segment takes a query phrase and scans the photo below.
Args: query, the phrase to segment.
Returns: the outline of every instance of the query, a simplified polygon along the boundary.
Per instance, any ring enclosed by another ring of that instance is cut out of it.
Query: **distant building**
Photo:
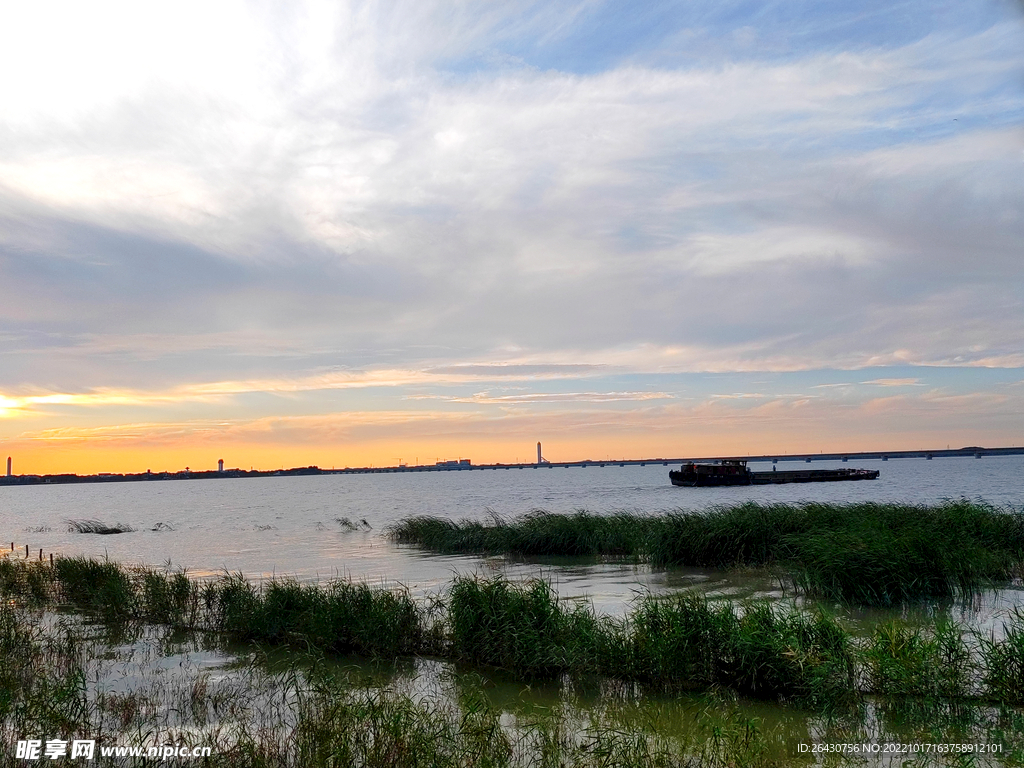
[[[9,456],[7,459],[7,464],[6,477],[12,477],[12,457]]]
[[[224,460],[219,458],[218,463],[218,473],[223,473],[224,471]]]
[[[442,467],[464,467],[471,466],[471,459],[460,459],[458,460],[453,460],[437,461],[435,466]]]

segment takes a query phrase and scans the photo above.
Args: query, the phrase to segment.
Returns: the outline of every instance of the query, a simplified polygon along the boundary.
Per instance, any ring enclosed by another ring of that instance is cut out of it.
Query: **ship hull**
[[[685,487],[712,487],[746,485],[763,485],[799,483],[850,481],[878,479],[879,470],[849,469],[821,469],[816,470],[752,472],[724,475],[707,474],[699,472],[670,471],[669,478],[674,486]]]

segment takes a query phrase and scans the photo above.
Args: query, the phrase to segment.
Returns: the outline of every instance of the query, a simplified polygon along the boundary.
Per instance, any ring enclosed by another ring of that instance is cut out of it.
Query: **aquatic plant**
[[[769,602],[759,602],[747,606],[741,617],[733,646],[734,666],[726,682],[735,689],[757,697],[789,699],[817,706],[833,706],[851,697],[854,690],[854,661],[850,635],[833,617],[819,610],[812,615],[782,608]]]
[[[844,506],[813,504],[804,505],[806,520],[804,528],[784,538],[779,558],[792,568],[794,583],[810,592],[858,603],[887,605],[910,600],[947,597],[957,594],[970,594],[991,583],[1006,581],[1014,575],[1024,558],[1024,514],[963,500],[935,506],[867,503]]]
[[[444,518],[424,516],[407,519],[391,527],[388,532],[394,541],[446,553],[513,554],[523,556],[561,555],[566,556],[637,556],[647,550],[649,536],[660,521],[633,513],[623,512],[602,516],[580,511],[570,514],[554,514],[536,510],[510,523],[496,516],[490,524],[467,520],[457,522]]]
[[[702,595],[691,593],[664,599],[647,597],[640,602],[615,635],[615,644],[604,660],[605,668],[612,669],[621,664],[620,675],[659,684],[671,683],[684,688],[706,689],[725,682],[726,669],[732,665],[731,647],[739,627],[738,618],[729,605],[724,603],[713,605]]]
[[[976,676],[977,666],[960,627],[944,619],[927,628],[910,625],[901,620],[892,620],[876,625],[870,643],[863,653],[870,690],[890,696],[959,699],[971,697]]]
[[[241,639],[273,644],[294,644],[326,651],[388,657],[413,654],[420,650],[424,630],[419,610],[407,592],[378,589],[347,581],[334,581],[324,586],[277,579],[260,588],[237,576],[226,578],[213,588],[217,614],[216,628]]]
[[[12,765],[14,741],[35,734],[96,739],[98,765],[151,766],[151,757],[103,758],[99,750],[114,745],[143,747],[162,742],[210,747],[211,756],[190,762],[225,768],[311,768],[348,765],[407,768],[493,768],[530,765],[569,768],[720,766],[781,766],[789,763],[782,730],[766,728],[727,705],[676,711],[688,718],[682,731],[666,727],[646,701],[629,704],[603,697],[582,712],[571,705],[523,716],[490,703],[482,681],[476,675],[457,676],[457,696],[415,697],[380,683],[369,685],[351,672],[322,664],[276,672],[260,657],[222,669],[216,677],[183,661],[175,675],[129,676],[114,689],[83,682],[101,679],[103,665],[142,653],[157,663],[167,654],[164,637],[133,638],[131,650],[115,648],[118,639],[79,639],[84,624],[53,624],[4,604],[0,609],[0,650],[11,663],[0,666],[0,744],[5,750],[0,763]]]
[[[659,566],[774,566],[789,585],[812,594],[855,603],[880,605],[971,593],[988,584],[1012,578],[1024,561],[1024,513],[961,500],[931,506],[889,503],[825,504],[762,504],[754,502],[696,512],[676,512],[655,516],[619,512],[605,516],[581,512],[564,515],[535,512],[514,521],[475,522],[416,516],[388,529],[393,541],[437,551],[526,556],[573,555],[629,557]]]
[[[10,606],[71,606],[99,617],[109,626],[134,626],[142,622],[183,630],[209,632],[226,639],[313,652],[391,658],[430,655],[482,667],[501,668],[522,679],[596,675],[648,687],[705,691],[727,689],[760,699],[792,701],[826,711],[848,706],[863,693],[922,702],[991,701],[1009,706],[1024,702],[1024,614],[1012,614],[1001,637],[966,638],[960,626],[942,621],[922,628],[895,621],[878,626],[870,640],[855,640],[835,617],[760,600],[734,605],[695,594],[641,598],[623,619],[596,616],[590,603],[561,600],[544,581],[518,583],[499,578],[458,578],[434,604],[415,602],[408,593],[344,581],[310,584],[279,580],[256,585],[234,575],[199,582],[183,574],[81,558],[56,558],[53,565],[45,561],[0,559],[0,593]]]
[[[1024,610],[1018,607],[1011,611],[1003,626],[1003,637],[1000,641],[991,636],[981,638],[981,645],[984,662],[983,684],[988,695],[997,701],[1013,704],[1024,704]]]
[[[85,520],[70,520],[66,521],[70,532],[74,533],[107,535],[133,532],[137,529],[129,525],[121,523],[111,525],[98,520],[90,519]]]
[[[501,578],[485,579],[463,577],[455,580],[449,589],[448,610],[452,649],[456,658],[511,670],[528,677],[553,677],[568,671],[591,669],[604,629],[589,607],[579,606],[572,610],[566,608],[546,582],[536,580],[525,583],[514,583]]]
[[[794,700],[815,706],[836,706],[855,694],[853,645],[849,633],[832,617],[822,612],[808,614],[763,601],[747,603],[740,612],[728,603],[713,604],[704,595],[691,594],[662,599],[647,596],[631,614],[613,640],[613,649],[601,669],[609,674],[656,683],[705,690],[721,685],[757,698]]]
[[[690,594],[667,599],[646,596],[622,622],[596,617],[589,606],[567,607],[544,581],[515,583],[502,579],[459,578],[449,590],[450,631],[455,659],[504,668],[527,677],[556,677],[567,672],[588,672],[626,680],[643,681],[657,686],[705,690],[722,685],[757,698],[798,700],[816,706],[833,706],[854,694],[854,659],[850,636],[833,618],[823,613],[807,614],[762,601],[748,604],[741,613],[728,604],[713,605],[702,595]]]

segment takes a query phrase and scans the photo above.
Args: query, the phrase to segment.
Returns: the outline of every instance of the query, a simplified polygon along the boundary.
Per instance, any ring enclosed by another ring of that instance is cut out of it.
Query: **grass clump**
[[[100,614],[106,620],[152,622],[178,628],[223,633],[241,640],[270,644],[295,645],[323,651],[389,657],[415,654],[423,648],[424,618],[406,591],[375,590],[368,585],[335,580],[324,586],[277,580],[257,586],[236,575],[205,583],[192,580],[184,572],[172,573],[145,568],[128,568],[113,562],[80,557],[58,557],[53,563],[0,560],[0,591],[37,606],[68,605]]]
[[[618,661],[628,664],[627,677],[694,689],[726,687],[756,698],[790,700],[816,706],[833,706],[854,696],[855,650],[850,636],[833,617],[823,613],[807,614],[764,602],[748,603],[740,613],[728,604],[715,605],[701,595],[690,594],[669,599],[645,598],[623,626],[606,670],[614,675]]]
[[[897,697],[923,697],[953,699],[967,698],[972,695],[972,686],[976,676],[976,667],[969,647],[960,627],[947,621],[940,621],[928,630],[911,626],[899,619],[877,625],[865,653],[869,689],[875,692]]]
[[[658,523],[655,519],[629,513],[619,513],[601,516],[582,511],[571,514],[553,514],[537,510],[511,523],[496,516],[490,524],[466,520],[458,522],[443,518],[424,516],[407,519],[389,529],[389,534],[395,542],[417,545],[433,551],[448,553],[510,554],[524,556],[638,556],[646,551],[648,538]]]
[[[645,598],[623,622],[597,617],[586,607],[567,608],[544,582],[512,583],[502,579],[460,578],[450,589],[449,620],[454,658],[474,663],[503,668],[528,677],[556,677],[566,673],[592,673],[674,689],[706,690],[724,686],[756,698],[792,700],[815,706],[833,706],[855,695],[854,654],[851,638],[835,619],[823,613],[807,614],[762,602],[750,603],[740,613],[728,604],[714,605],[701,595],[690,594],[669,599]]]
[[[537,580],[519,584],[500,578],[488,580],[464,577],[455,580],[449,591],[448,618],[453,652],[458,659],[510,670],[528,677],[555,677],[571,670],[579,671],[592,667],[595,652],[602,639],[603,627],[591,611],[581,606],[569,611],[559,600],[547,583]]]
[[[759,602],[749,606],[740,619],[734,647],[734,666],[729,684],[738,691],[762,698],[776,698],[798,701],[817,706],[831,706],[851,697],[854,691],[854,659],[850,636],[834,618],[821,611],[809,615],[794,611],[788,611],[768,602]]]
[[[101,561],[83,557],[56,558],[53,570],[53,587],[65,601],[79,608],[95,610],[112,618],[127,618],[135,615],[139,602],[138,595],[128,570],[111,561]]]
[[[835,709],[868,692],[891,699],[986,700],[1010,706],[1024,703],[1024,612],[1013,614],[1000,639],[966,637],[960,626],[941,621],[924,630],[897,621],[878,626],[870,640],[854,640],[836,619],[823,611],[807,612],[764,600],[735,605],[713,603],[700,593],[641,599],[624,619],[596,616],[591,605],[559,600],[549,584],[541,581],[518,583],[502,579],[458,578],[433,605],[419,605],[408,594],[340,580],[319,585],[277,580],[256,586],[235,575],[200,583],[183,574],[131,568],[83,558],[57,558],[52,566],[45,562],[0,560],[0,593],[13,605],[36,608],[66,604],[98,615],[115,626],[157,623],[176,629],[207,631],[229,639],[320,653],[389,658],[429,655],[480,666],[500,668],[524,679],[555,679],[568,675],[592,675],[667,689],[712,690],[723,688],[761,699],[791,701],[822,709]],[[0,646],[4,659],[17,656],[17,637],[8,627]]]
[[[685,594],[669,599],[644,598],[620,628],[617,647],[605,662],[606,667],[614,668],[616,661],[625,667],[623,675],[655,683],[673,682],[682,688],[705,689],[724,683],[726,665],[731,663],[731,655],[727,649],[731,646],[738,627],[737,615],[725,604],[714,606],[703,595]]]
[[[420,651],[423,632],[420,613],[408,593],[372,589],[367,585],[341,581],[330,582],[326,587],[302,584],[292,581],[272,581],[261,589],[239,577],[231,577],[220,583],[214,591],[219,629],[243,640],[272,644],[294,644],[336,653],[353,653],[376,657],[395,657]]]
[[[801,531],[809,522],[805,505],[765,504],[749,502],[731,507],[717,507],[701,512],[678,512],[665,515],[660,535],[650,543],[650,559],[654,565],[678,565],[724,567],[736,565],[760,566],[773,563],[783,555],[782,544],[790,536]]]
[[[214,677],[184,657],[172,675],[144,673],[182,652],[181,643],[158,633],[140,632],[126,648],[112,638],[76,639],[65,630],[89,631],[80,623],[58,624],[3,604],[0,608],[0,648],[11,661],[0,666],[0,744],[8,758],[0,763],[14,765],[14,742],[26,738],[96,738],[98,765],[149,766],[155,761],[146,757],[106,757],[102,751],[114,746],[143,748],[166,743],[210,748],[211,755],[191,762],[224,768],[311,768],[345,766],[371,768],[509,768],[534,765],[543,768],[676,768],[702,766],[787,766],[783,729],[765,729],[739,713],[672,707],[667,716],[641,697],[633,703],[603,696],[583,708],[568,699],[542,710],[495,705],[488,697],[484,680],[475,675],[453,675],[455,691],[442,690],[429,698],[408,694],[405,681],[388,678],[370,683],[351,670],[320,664],[277,672],[260,656],[245,664],[222,668]],[[206,647],[185,639],[185,648]],[[112,673],[118,680],[116,687],[107,687]],[[124,665],[136,672],[124,676]]]
[[[87,720],[87,689],[81,644],[75,634],[62,625],[44,628],[35,616],[29,617],[7,602],[0,604],[0,696],[0,723],[25,733],[37,732],[66,735],[81,731]]]
[[[69,532],[75,533],[90,534],[109,535],[129,532],[133,532],[137,529],[129,525],[121,523],[111,525],[95,519],[89,519],[87,520],[68,520]]]
[[[323,766],[463,766],[481,768],[495,768],[512,765],[513,744],[509,735],[499,724],[500,713],[487,706],[469,707],[462,711],[455,711],[441,703],[414,702],[410,697],[369,690],[354,693],[334,683],[329,687],[322,686],[303,697],[294,738],[298,765]]]
[[[912,600],[949,597],[955,594],[969,594],[990,583],[1008,580],[1016,573],[1024,557],[1024,515],[962,500],[934,506],[865,503],[837,509],[834,505],[809,504],[804,507],[807,517],[805,528],[784,538],[780,559],[795,566],[795,581],[809,591],[858,603],[887,605]]]
[[[563,515],[535,512],[511,523],[499,519],[490,524],[423,517],[409,519],[389,529],[393,540],[447,553],[509,554],[522,556],[571,555],[629,557],[659,566],[730,567],[734,566],[777,567],[791,585],[812,594],[857,604],[882,605],[972,593],[990,583],[1006,581],[1018,572],[1024,559],[1024,514],[962,499],[933,506],[889,503],[830,504],[826,503],[782,504],[747,503],[697,512],[677,512],[651,517],[621,512],[603,517],[584,512]]]
[[[1024,704],[1024,612],[1019,608],[1015,608],[1003,626],[1004,636],[1002,640],[996,640],[990,637],[982,639],[981,648],[984,661],[984,672],[983,681],[986,691],[991,698],[1006,704]]]

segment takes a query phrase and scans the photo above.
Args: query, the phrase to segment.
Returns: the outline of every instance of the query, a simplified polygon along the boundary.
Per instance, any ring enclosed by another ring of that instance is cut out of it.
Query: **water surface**
[[[499,558],[441,556],[390,543],[382,532],[391,524],[413,514],[482,519],[497,515],[511,518],[538,508],[560,513],[583,509],[599,514],[622,510],[654,513],[747,501],[902,501],[932,503],[948,498],[980,499],[1001,506],[1021,506],[1024,456],[1005,457],[913,459],[812,463],[813,467],[856,466],[880,469],[880,479],[872,481],[720,488],[674,488],[667,479],[669,468],[660,465],[522,469],[385,474],[343,475],[0,487],[0,517],[7,541],[38,551],[111,557],[114,561],[183,567],[199,575],[238,571],[251,578],[286,576],[306,580],[343,576],[384,584],[404,584],[418,594],[443,587],[455,573],[505,573],[514,578],[541,576],[554,582],[562,595],[590,597],[600,611],[621,612],[638,593],[694,588],[737,598],[753,595],[782,596],[777,584],[759,573],[720,573],[690,569],[653,570],[645,565],[581,561],[514,562]],[[69,533],[68,519],[94,519],[133,526],[136,532],[106,536]],[[1017,589],[983,598],[982,612],[990,614],[1019,602]],[[781,462],[780,469],[800,468],[804,464]]]

